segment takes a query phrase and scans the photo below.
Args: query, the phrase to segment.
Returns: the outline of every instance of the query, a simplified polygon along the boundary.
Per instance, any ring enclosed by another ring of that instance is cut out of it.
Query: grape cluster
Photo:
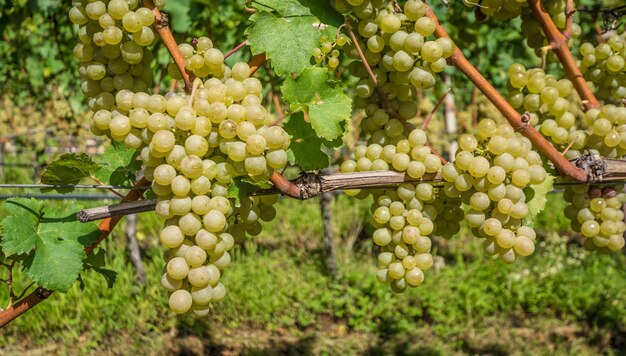
[[[581,118],[582,125],[587,127],[585,131],[587,136],[580,143],[588,150],[595,153],[598,153],[604,157],[615,158],[620,158],[626,154],[626,107],[607,104],[598,109],[593,108],[587,111]]]
[[[128,147],[139,151],[146,179],[152,182],[152,191],[159,197],[155,212],[166,221],[159,235],[161,243],[168,249],[164,257],[166,264],[161,283],[170,293],[169,306],[177,315],[191,311],[197,315],[207,315],[211,304],[224,298],[226,289],[219,281],[224,269],[232,261],[229,252],[236,241],[243,239],[246,233],[253,236],[261,232],[261,222],[275,219],[276,212],[273,206],[278,197],[241,198],[238,206],[228,192],[236,178],[250,183],[267,182],[274,170],[285,168],[290,138],[281,126],[274,126],[262,102],[262,82],[250,76],[250,67],[244,62],[236,63],[230,68],[223,63],[224,54],[213,47],[208,37],[195,40],[196,47],[184,44],[179,47],[187,58],[186,67],[199,77],[208,77],[206,81],[196,78],[192,94],[169,93],[165,96],[147,93],[152,79],[149,66],[152,56],[144,47],[153,42],[154,34],[149,26],[155,21],[151,10],[137,6],[137,1],[112,0],[108,3],[100,2],[76,3],[70,14],[72,21],[82,26],[79,33],[80,41],[75,52],[87,79],[83,85],[86,95],[92,97],[90,104],[93,112],[92,132],[124,143]]]
[[[213,47],[213,43],[211,39],[207,37],[201,37],[194,40],[192,44],[186,43],[182,43],[178,45],[180,51],[185,59],[185,69],[194,74],[195,77],[202,78],[212,77],[217,78],[229,77],[230,68],[224,63],[225,55],[218,49]],[[181,80],[182,76],[179,69],[175,63],[168,64],[168,73],[173,79]]]
[[[512,19],[520,15],[525,8],[527,8],[527,2],[524,0],[463,0],[463,2],[466,6],[475,7],[479,10],[482,15],[490,16],[500,21],[504,21]]]
[[[157,213],[167,220],[161,235],[161,242],[171,250],[166,256],[167,265],[162,284],[171,292],[170,307],[175,313],[184,313],[190,309],[197,314],[208,313],[207,303],[217,301],[223,297],[223,288],[219,283],[219,272],[230,262],[229,252],[236,238],[242,238],[245,232],[257,236],[261,229],[260,220],[272,220],[276,214],[272,206],[276,198],[246,198],[237,209],[233,201],[226,197],[234,178],[245,177],[253,181],[267,181],[274,169],[282,169],[287,163],[287,150],[290,138],[280,126],[268,126],[269,117],[260,102],[261,84],[257,79],[248,77],[250,70],[246,63],[236,63],[230,71],[232,77],[223,81],[211,78],[197,91],[191,101],[184,96],[174,95],[165,103],[166,114],[148,106],[132,106],[130,116],[138,109],[144,117],[148,114],[148,145],[143,148],[141,156],[146,166],[146,177],[153,180],[152,189],[159,197]],[[151,131],[150,123],[161,127]],[[180,283],[171,283],[172,278]]]
[[[522,64],[513,64],[508,68],[509,78],[509,101],[511,105],[521,111],[530,113],[529,124],[535,126],[541,123],[540,132],[557,147],[564,148],[573,142],[569,156],[574,157],[580,154],[578,150],[584,149],[585,141],[585,135],[578,126],[577,115],[581,115],[580,100],[573,89],[572,83],[567,79],[558,79],[552,75],[545,73],[542,69],[536,68],[527,70]]]
[[[389,99],[391,105],[404,120],[413,118],[417,110],[414,98],[416,90],[432,88],[436,82],[436,73],[443,71],[446,66],[446,59],[452,55],[456,47],[450,38],[440,38],[436,40],[426,40],[435,32],[435,22],[425,15],[425,6],[421,0],[410,0],[405,3],[403,12],[397,11],[392,1],[374,1],[366,0],[360,1],[334,0],[334,6],[339,12],[353,14],[360,21],[354,30],[357,41],[383,92]],[[375,93],[375,87],[358,55],[355,42],[345,46],[347,56],[355,60],[348,67],[350,74],[360,79],[356,87],[355,107],[364,108],[371,103],[378,103],[380,99]]]
[[[465,217],[475,236],[485,238],[483,245],[485,252],[491,255],[498,255],[505,263],[512,263],[519,256],[529,256],[534,250],[535,233],[532,228],[523,225],[530,212],[526,202],[527,197],[524,189],[530,185],[542,183],[546,178],[547,174],[538,153],[531,150],[531,143],[524,137],[515,133],[510,125],[503,123],[497,125],[492,119],[484,119],[479,122],[477,135],[465,134],[459,137],[460,152],[456,154],[455,161],[444,166],[441,171],[445,184],[443,190],[448,197],[459,198],[470,207]]]
[[[597,89],[597,95],[601,98],[606,99],[611,98],[618,101],[622,99],[626,98],[626,40],[623,35],[614,34],[604,43],[600,43],[596,46],[590,43],[583,43],[580,47],[580,53],[582,57],[581,64],[581,70],[586,80],[594,83]]]
[[[437,199],[437,190],[430,183],[403,183],[396,189],[378,190],[373,192],[374,201],[371,207],[373,214],[372,223],[377,230],[373,234],[373,242],[381,248],[378,258],[379,269],[378,278],[381,282],[389,284],[394,291],[399,292],[409,286],[414,287],[420,285],[424,278],[423,272],[432,266],[433,260],[430,254],[431,242],[429,237],[435,229],[434,220],[451,211],[450,206],[446,206],[442,200]],[[400,135],[395,136],[397,143],[383,146],[373,141],[368,146],[360,145],[355,148],[355,159],[343,161],[340,172],[386,171],[391,170],[407,173],[411,178],[418,179],[429,173],[433,174],[441,169],[441,160],[426,145],[426,133],[420,129],[414,129],[406,139],[402,134],[402,126],[399,127]],[[346,194],[365,198],[370,192],[357,190],[347,190]],[[439,229],[444,232],[452,232],[449,227]],[[459,217],[458,210],[455,215]]]
[[[326,35],[322,36],[320,46],[313,49],[312,53],[315,63],[320,64],[325,64],[330,71],[337,69],[340,63],[339,57],[341,53],[340,50],[334,47],[343,47],[349,41],[346,35],[338,33],[333,41],[331,42]]]
[[[402,134],[403,127],[400,126],[398,136],[394,133],[392,137],[396,138],[395,144],[390,144],[382,145],[376,142],[373,136],[368,146],[360,145],[356,147],[354,160],[347,160],[342,163],[341,168],[341,173],[353,172],[376,171],[385,171],[392,170],[400,172],[406,172],[409,177],[416,179],[422,178],[427,173],[435,173],[439,171],[442,166],[440,158],[431,152],[430,148],[426,144],[427,140],[426,133],[420,129],[414,129],[406,139]],[[355,195],[360,191],[356,190],[348,193]]]
[[[150,67],[153,57],[151,52],[145,48],[155,42],[155,33],[151,27],[155,21],[154,13],[148,8],[139,5],[137,0],[82,1],[73,1],[73,6],[68,15],[72,23],[80,26],[78,34],[79,42],[74,48],[74,55],[80,62],[79,73],[84,80],[81,86],[83,92],[89,99],[89,107],[95,111],[102,109],[111,110],[115,107],[115,93],[125,89],[134,92],[147,92],[153,81],[153,73]]]
[[[450,239],[460,231],[461,227],[461,222],[464,220],[465,212],[462,207],[462,201],[460,197],[451,197],[447,195],[441,187],[435,187],[435,200],[431,203],[436,209],[438,213],[436,215],[433,220],[435,228],[434,227],[433,235],[442,237],[446,239]]]
[[[571,221],[572,230],[582,233],[585,240],[583,245],[586,249],[606,252],[617,251],[623,248],[625,243],[624,236],[626,226],[621,208],[626,201],[626,195],[623,191],[623,185],[594,186],[578,185],[572,185],[565,189],[564,198],[571,204],[565,210],[565,214]]]
[[[534,16],[526,0],[462,0],[465,5],[476,9],[477,18],[482,19],[486,16],[492,17],[499,21],[507,21],[522,15],[521,31],[527,41],[528,46],[538,50],[547,45],[547,41],[544,35],[541,27]],[[566,28],[566,0],[548,0],[542,2],[542,7],[547,10],[558,29],[562,31]],[[581,33],[581,29],[578,24],[572,23],[572,37],[570,41],[579,37]],[[549,58],[556,60],[554,54],[549,52]]]
[[[548,42],[538,21],[530,9],[522,12],[521,17],[522,22],[521,27],[522,33],[526,39],[528,46],[539,52],[541,48],[547,46]],[[542,2],[542,7],[546,9],[556,26],[561,32],[565,30],[567,18],[566,9],[566,4],[567,0],[548,0]],[[580,27],[577,23],[572,23],[572,33],[571,37],[568,41],[568,45],[572,45],[575,40],[580,36],[582,31]],[[547,57],[553,61],[559,60],[553,52],[549,52]]]
[[[373,242],[381,248],[378,257],[378,266],[377,279],[381,282],[389,285],[394,292],[403,292],[407,287],[418,287],[424,280],[424,272],[433,266],[433,258],[430,252],[432,243],[429,237],[434,228],[433,218],[438,214],[437,210],[419,198],[427,198],[429,202],[434,202],[434,196],[431,184],[420,184],[416,185],[405,183],[394,189],[378,191],[373,194],[374,202],[371,208],[373,212],[372,224],[376,229],[373,234]]]

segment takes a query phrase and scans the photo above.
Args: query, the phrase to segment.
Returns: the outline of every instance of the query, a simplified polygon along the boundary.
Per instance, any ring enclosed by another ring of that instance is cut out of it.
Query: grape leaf
[[[259,10],[270,12],[275,11],[284,17],[307,16],[314,16],[319,19],[322,23],[335,26],[336,27],[340,26],[344,19],[343,16],[327,4],[318,0],[256,0],[252,2],[252,6]]]
[[[333,141],[324,140],[318,136],[312,126],[304,120],[304,115],[301,111],[292,115],[284,126],[285,130],[290,134],[292,140],[288,154],[291,164],[297,164],[304,170],[315,170],[327,168],[329,164],[329,155],[324,151],[328,148],[333,148],[341,145],[342,140],[340,139]]]
[[[311,14],[310,10],[297,1],[287,0],[283,6],[277,8],[285,13],[260,11],[249,17],[253,24],[247,28],[245,33],[248,37],[248,42],[254,55],[255,54],[265,53],[266,57],[271,60],[271,64],[277,75],[296,73],[300,73],[306,68],[311,67],[312,50],[319,46],[321,37],[325,35],[332,39],[335,35],[336,29],[333,25],[325,28],[320,28],[321,21],[315,16]],[[264,6],[259,7],[266,10],[271,7]]]
[[[85,153],[66,153],[59,156],[44,169],[41,176],[41,183],[48,184],[76,184],[82,179],[90,176],[92,171],[96,170],[99,166]]]
[[[307,113],[310,119],[311,125],[319,137],[328,140],[333,140],[343,136],[347,127],[346,123],[350,119],[352,110],[352,104],[351,100],[343,91],[336,81],[331,83],[328,70],[324,68],[315,67],[306,69],[298,78],[294,79],[290,77],[285,81],[282,87],[282,91],[286,100],[290,103],[293,110],[301,109]]]
[[[24,200],[23,208],[15,209],[13,199],[3,202],[2,207],[8,214],[0,223],[3,232],[2,247],[3,253],[7,256],[26,253],[34,249],[36,244],[36,228],[43,213],[44,201],[36,200]],[[11,239],[11,236],[17,236],[22,238]]]
[[[227,198],[233,198],[235,201],[235,206],[240,208],[241,204],[241,199],[245,198],[252,192],[258,191],[261,187],[253,183],[251,183],[249,179],[245,179],[245,177],[235,177],[232,183],[229,187],[227,193]],[[270,186],[267,186],[262,189],[266,189]]]
[[[169,14],[170,23],[175,32],[182,33],[186,33],[191,26],[190,10],[191,2],[190,0],[180,0],[176,1],[167,1],[163,10]]]
[[[531,185],[528,189],[532,189],[532,197],[527,203],[529,211],[527,218],[528,221],[532,221],[545,207],[547,200],[547,193],[553,190],[554,176],[548,175],[544,182],[536,185]]]
[[[117,275],[115,271],[108,269],[104,268],[106,265],[106,254],[104,249],[99,249],[95,252],[91,252],[83,262],[84,266],[83,265],[84,270],[91,269],[103,276],[107,284],[107,288],[112,288],[115,282]]]
[[[135,174],[141,167],[141,162],[136,159],[138,152],[135,150],[127,148],[122,142],[112,141],[105,151],[101,160],[102,162],[100,167],[95,173],[95,177],[101,181],[113,185],[117,185],[132,184],[136,178]]]
[[[2,207],[11,213],[1,221],[2,229],[2,248],[7,257],[24,254],[22,262],[26,273],[39,285],[49,289],[64,292],[69,289],[83,269],[83,260],[87,257],[83,249],[96,240],[99,234],[99,230],[95,224],[83,224],[77,221],[74,212],[70,210],[71,205],[65,205],[57,208],[45,206],[35,199],[14,198],[6,201]]]

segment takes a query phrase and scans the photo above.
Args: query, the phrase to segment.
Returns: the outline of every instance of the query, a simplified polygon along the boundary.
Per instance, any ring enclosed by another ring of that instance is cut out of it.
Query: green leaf
[[[325,151],[325,147],[338,147],[341,143],[341,139],[334,141],[328,141],[320,138],[310,124],[304,120],[304,115],[301,111],[292,115],[283,127],[290,135],[292,140],[288,154],[291,164],[297,164],[304,170],[315,170],[327,168],[329,164],[329,156]]]
[[[2,207],[9,215],[4,218],[0,223],[3,232],[2,247],[4,255],[9,256],[26,253],[34,249],[36,245],[36,229],[40,219],[43,214],[43,201],[32,199],[11,199],[3,202]],[[19,203],[22,205],[18,208],[14,205]],[[13,236],[18,238],[10,238]]]
[[[320,21],[316,16],[303,14],[293,15],[284,15],[273,12],[259,11],[249,18],[254,23],[245,31],[253,54],[265,53],[276,73],[280,75],[295,73],[300,73],[306,68],[311,67],[312,50],[319,46],[320,38],[325,34],[332,36],[336,33],[336,28],[331,26],[325,29],[319,27]],[[298,2],[292,1],[286,2],[301,7]]]
[[[96,170],[99,166],[85,153],[66,153],[59,156],[42,171],[41,182],[45,184],[76,184],[82,179],[90,176],[92,171]]]
[[[167,1],[164,10],[166,12],[169,14],[170,23],[175,32],[182,33],[186,33],[191,26],[190,9],[191,0],[178,0],[176,1]]]
[[[26,273],[39,285],[49,289],[64,292],[69,289],[83,269],[83,261],[86,257],[84,248],[94,242],[100,233],[96,225],[92,223],[82,224],[76,220],[75,212],[70,209],[71,205],[64,205],[57,208],[45,207],[39,202],[33,199],[16,198],[7,200],[2,206],[11,214],[4,218],[1,223],[3,232],[2,247],[5,254],[9,257],[15,254],[26,254],[22,262]]]
[[[308,115],[312,126],[318,136],[327,140],[334,140],[341,137],[345,134],[347,121],[350,119],[352,110],[352,103],[350,98],[345,94],[337,82],[330,81],[328,69],[315,67],[306,69],[297,79],[288,78],[282,87],[282,91],[286,100],[291,103],[292,109],[305,111]]]
[[[284,17],[309,16],[315,16],[322,23],[328,25],[332,25],[336,27],[340,26],[343,21],[343,16],[327,4],[318,0],[256,0],[252,2],[252,6],[259,10],[270,12],[274,11]]]
[[[235,206],[240,208],[242,199],[247,197],[250,193],[259,190],[259,186],[255,185],[244,179],[246,177],[237,177],[233,179],[233,183],[229,187],[227,193],[227,198],[233,198],[235,201]]]
[[[104,268],[106,265],[106,252],[102,249],[98,249],[97,252],[90,253],[84,261],[84,270],[91,269],[103,276],[107,284],[107,288],[112,288],[116,280],[117,274],[115,271],[108,269]]]
[[[252,185],[245,182],[241,180],[241,177],[237,177],[233,179],[233,183],[228,187],[228,191],[226,193],[226,198],[230,198],[235,200],[235,207],[239,208],[241,205],[241,200],[247,196],[249,192],[255,190]]]
[[[531,185],[528,189],[533,191],[530,194],[533,197],[527,202],[527,204],[529,211],[527,218],[528,221],[532,222],[535,217],[542,211],[544,210],[547,200],[547,194],[553,190],[554,176],[548,175],[546,179],[543,183],[535,185]],[[525,194],[528,196],[529,194]]]
[[[100,167],[95,173],[95,177],[101,181],[113,185],[117,185],[132,184],[136,178],[136,173],[141,167],[141,162],[136,159],[138,152],[135,150],[127,148],[122,142],[112,141],[105,151],[101,160],[102,162]]]
[[[109,269],[98,267],[91,267],[92,269],[102,276],[105,280],[107,284],[107,288],[111,289],[114,285],[117,277],[117,272],[114,271]]]

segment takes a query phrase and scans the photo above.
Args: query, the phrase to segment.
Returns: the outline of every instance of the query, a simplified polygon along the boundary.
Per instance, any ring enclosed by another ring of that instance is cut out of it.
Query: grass
[[[559,194],[550,195],[550,207],[537,219],[542,238],[533,256],[508,266],[483,256],[475,239],[463,236],[456,241],[438,241],[438,268],[428,271],[424,285],[398,295],[376,281],[372,247],[361,221],[369,214],[368,202],[354,201],[342,196],[334,202],[337,259],[342,277],[334,281],[326,271],[321,234],[319,205],[316,200],[307,201],[281,200],[278,206],[279,218],[268,224],[260,237],[248,240],[235,248],[231,265],[222,279],[228,290],[227,299],[217,305],[210,317],[200,321],[189,317],[176,318],[167,311],[165,294],[158,285],[163,262],[154,238],[159,221],[151,214],[140,215],[140,237],[148,280],[143,287],[135,283],[133,268],[126,256],[123,236],[116,234],[106,242],[108,264],[119,273],[114,288],[108,290],[102,276],[87,271],[83,276],[84,290],[77,283],[67,295],[58,293],[9,325],[0,336],[0,351],[7,353],[30,351],[85,353],[211,353],[227,352],[261,354],[289,353],[296,354],[357,354],[543,353],[617,353],[625,347],[626,303],[626,258],[623,254],[599,255],[585,252],[557,232],[568,228],[560,213],[563,204]]]

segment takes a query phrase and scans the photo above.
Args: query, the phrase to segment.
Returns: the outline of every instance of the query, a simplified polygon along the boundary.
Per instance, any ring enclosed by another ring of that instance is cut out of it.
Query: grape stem
[[[189,91],[192,89],[193,75],[185,70],[185,59],[178,46],[169,27],[169,21],[166,15],[160,12],[152,0],[142,0],[142,4],[146,7],[152,10],[155,16],[155,27],[161,39],[171,55],[181,74],[185,84],[186,90]]]
[[[563,36],[568,40],[570,39],[573,33],[573,18],[576,11],[574,3],[574,0],[567,0],[565,9],[566,21],[565,28],[562,33]]]
[[[239,50],[247,45],[247,41],[244,41],[238,45],[231,50],[227,53],[224,56],[225,60],[226,59],[235,53]]]
[[[188,102],[188,106],[191,107],[193,106],[193,101],[197,92],[198,88],[202,85],[202,81],[198,79],[199,80],[194,80]]]
[[[536,130],[528,122],[525,115],[520,115],[498,92],[467,59],[461,50],[457,47],[452,56],[447,60],[464,74],[487,98],[503,115],[515,130],[519,132],[530,140],[534,147],[553,163],[556,169],[562,174],[580,182],[586,182],[588,179],[587,172],[579,168],[563,157],[559,151]],[[436,26],[435,33],[436,37],[450,37],[446,31],[441,25],[432,10],[425,3],[426,15],[434,21]]]
[[[563,151],[561,154],[562,156],[566,156],[565,155],[571,148],[576,141],[574,140],[573,139]]]
[[[248,64],[250,68],[250,75],[254,74],[259,68],[261,66],[267,61],[266,57],[264,53],[260,53],[252,57],[248,63]]]
[[[348,18],[344,24],[350,38],[359,56],[362,63],[368,74],[370,79],[374,85],[376,91],[378,96],[382,102],[386,111],[395,118],[401,121],[406,129],[411,132],[414,128],[414,127],[401,117],[391,106],[386,95],[382,90],[375,75],[366,59],[357,39],[353,31]]]
[[[543,6],[540,0],[528,0],[529,6],[533,12],[535,18],[539,23],[548,41],[551,48],[557,56],[563,66],[568,78],[573,84],[581,99],[586,110],[601,107],[600,103],[593,93],[591,89],[587,84],[568,46],[568,37],[559,31],[549,14]],[[568,3],[571,7],[569,13],[571,13],[567,21],[571,23],[573,16],[573,0],[569,0]],[[568,6],[566,6],[566,15],[568,10]],[[571,32],[571,26],[569,32]]]
[[[21,300],[4,310],[0,314],[0,329],[10,322],[35,306],[49,297],[54,291],[40,287]],[[116,225],[121,220],[122,216],[116,216],[104,219],[99,225],[100,234],[97,240],[89,246],[84,249],[86,254],[90,254],[102,241],[108,237]],[[121,201],[122,203],[126,203],[138,200],[143,196],[144,190],[140,189],[138,190],[132,190],[127,193]],[[149,186],[149,183],[144,177],[133,186],[140,187]]]
[[[424,121],[422,125],[422,130],[426,130],[426,129],[432,118],[447,96],[450,92],[451,92],[452,88],[448,88],[444,94],[442,95],[438,101],[435,106],[428,115]]]

